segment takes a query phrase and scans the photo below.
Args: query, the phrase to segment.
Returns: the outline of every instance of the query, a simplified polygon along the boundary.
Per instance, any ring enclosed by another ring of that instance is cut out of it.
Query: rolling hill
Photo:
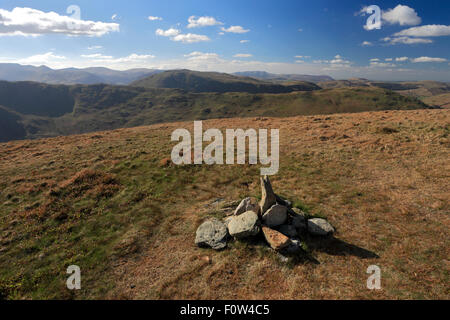
[[[250,77],[262,80],[282,82],[287,81],[303,81],[312,82],[331,81],[335,80],[332,77],[324,75],[313,75],[291,74],[276,74],[270,73],[263,71],[245,71],[243,72],[238,72],[234,73],[234,75]]]
[[[133,82],[131,86],[150,88],[164,88],[181,89],[192,92],[218,92],[222,93],[227,92],[267,93],[287,93],[295,91],[307,91],[318,90],[321,88],[313,83],[307,82],[301,82],[291,85],[284,85],[263,81],[248,77],[237,76],[224,73],[210,72],[201,72],[186,70],[172,70],[156,74],[140,80]]]
[[[0,82],[0,104],[16,129],[7,134],[0,136],[0,141],[29,138],[39,138],[66,135],[167,122],[220,118],[269,116],[275,117],[372,111],[379,110],[402,110],[427,108],[428,106],[417,99],[403,96],[388,90],[374,87],[368,88],[342,88],[272,94],[263,93],[231,92],[222,93],[212,92],[196,93],[178,89],[156,89],[128,86],[114,86],[102,84],[94,85],[53,85],[31,82]]]

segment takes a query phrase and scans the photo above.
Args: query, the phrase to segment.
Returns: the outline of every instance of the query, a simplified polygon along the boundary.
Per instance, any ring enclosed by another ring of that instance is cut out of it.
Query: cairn
[[[324,219],[320,218],[308,218],[307,214],[298,208],[293,207],[290,201],[281,197],[274,192],[268,176],[260,177],[262,199],[258,202],[256,198],[250,197],[243,199],[235,209],[232,215],[221,221],[215,218],[208,219],[199,226],[196,233],[195,243],[200,247],[208,247],[216,250],[220,250],[225,248],[230,237],[238,240],[258,236],[261,232],[269,246],[276,251],[286,250],[289,252],[295,252],[300,250],[300,235],[307,233],[313,236],[326,237],[332,235],[335,231],[331,224]]]

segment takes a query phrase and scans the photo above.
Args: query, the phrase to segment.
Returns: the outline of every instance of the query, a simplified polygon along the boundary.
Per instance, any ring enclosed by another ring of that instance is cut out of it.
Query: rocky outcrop
[[[204,206],[216,215],[220,214],[224,217],[222,222],[216,219],[207,220],[198,228],[195,241],[198,246],[212,248],[217,250],[225,248],[227,244],[228,234],[233,238],[239,240],[256,236],[261,233],[271,248],[281,252],[277,254],[297,254],[303,251],[305,238],[307,234],[324,237],[332,235],[335,231],[329,222],[321,218],[311,218],[302,210],[292,206],[292,202],[274,193],[269,178],[265,176],[260,178],[262,197],[258,204],[256,198],[248,197],[240,201],[227,201],[222,198],[217,199],[211,204]]]

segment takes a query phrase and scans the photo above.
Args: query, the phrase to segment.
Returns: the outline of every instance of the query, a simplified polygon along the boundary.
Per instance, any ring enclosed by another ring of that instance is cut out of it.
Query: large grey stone
[[[277,205],[273,205],[270,209],[268,209],[262,217],[264,224],[271,228],[279,226],[285,223],[287,219],[287,208],[284,206],[276,204]]]
[[[259,207],[257,199],[252,197],[248,197],[244,199],[243,199],[235,210],[234,215],[239,215],[245,212],[250,211],[254,211],[257,215],[259,212]]]
[[[200,247],[209,247],[213,249],[218,250],[222,249],[226,247],[227,229],[224,223],[218,220],[213,218],[206,221],[199,226],[196,233],[195,243]]]
[[[238,239],[254,236],[258,234],[260,230],[260,225],[258,217],[256,213],[252,211],[248,211],[238,216],[233,216],[229,221],[227,226],[229,231],[230,235]]]
[[[331,224],[324,219],[320,218],[312,218],[314,219],[309,219],[307,224],[308,226],[308,232],[313,235],[320,236],[325,236],[333,234],[335,230],[334,229]]]
[[[262,215],[271,207],[275,204],[276,204],[276,197],[275,193],[274,193],[269,179],[267,175],[265,176],[260,178],[261,186],[262,197],[260,203],[259,202],[260,208],[260,214]]]
[[[306,214],[301,210],[297,208],[293,208],[289,210],[292,218],[292,224],[295,228],[300,229],[306,229],[306,222],[307,224]]]
[[[281,233],[290,238],[296,237],[297,236],[297,232],[296,228],[292,225],[281,225],[277,230]]]

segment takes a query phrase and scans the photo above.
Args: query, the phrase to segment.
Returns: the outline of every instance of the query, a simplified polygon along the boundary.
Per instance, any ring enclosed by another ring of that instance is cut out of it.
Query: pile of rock
[[[334,233],[334,229],[325,219],[319,218],[314,218],[308,219],[307,215],[301,210],[292,206],[291,202],[275,194],[272,188],[269,178],[265,176],[261,178],[261,185],[262,197],[258,204],[257,198],[246,198],[242,200],[234,211],[232,216],[225,218],[223,222],[215,218],[209,219],[200,225],[196,233],[195,243],[201,247],[209,247],[218,250],[225,248],[228,240],[230,236],[236,239],[243,239],[256,236],[261,232],[265,239],[272,249],[279,251],[286,250],[290,252],[294,252],[300,249],[300,235],[308,233],[314,236],[329,236]]]

